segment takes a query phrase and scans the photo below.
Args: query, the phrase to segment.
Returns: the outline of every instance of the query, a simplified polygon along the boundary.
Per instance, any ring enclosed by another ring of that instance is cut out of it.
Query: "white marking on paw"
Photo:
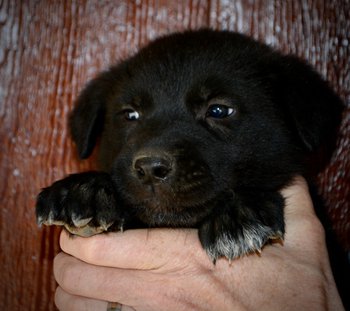
[[[273,237],[280,236],[282,238],[283,235],[278,232],[273,231],[270,227],[259,224],[260,225],[248,226],[242,229],[242,233],[238,235],[234,238],[231,234],[225,233],[220,236],[216,238],[216,244],[206,250],[211,259],[216,260],[219,256],[224,256],[229,259],[233,259],[247,254],[256,251],[261,252],[261,249],[268,240]]]

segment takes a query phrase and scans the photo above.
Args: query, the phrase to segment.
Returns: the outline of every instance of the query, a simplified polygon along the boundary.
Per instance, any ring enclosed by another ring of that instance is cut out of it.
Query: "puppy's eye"
[[[235,113],[235,109],[231,107],[225,106],[227,105],[221,105],[217,104],[215,105],[211,105],[208,109],[206,113],[206,117],[209,117],[218,119],[222,119],[227,117]]]
[[[131,109],[127,109],[125,110],[124,111],[124,115],[126,120],[130,121],[134,121],[139,119],[140,118],[140,114],[135,110]]]

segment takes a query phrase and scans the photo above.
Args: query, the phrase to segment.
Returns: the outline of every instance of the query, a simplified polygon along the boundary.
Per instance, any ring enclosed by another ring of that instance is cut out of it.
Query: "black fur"
[[[39,223],[64,225],[72,232],[84,235],[138,226],[155,227],[194,227],[199,229],[199,237],[203,246],[214,261],[221,255],[231,259],[260,249],[270,239],[283,238],[284,230],[283,208],[284,200],[279,193],[296,175],[305,173],[308,156],[331,142],[341,119],[342,103],[321,77],[306,64],[293,56],[285,56],[241,34],[222,31],[201,30],[175,34],[158,39],[130,58],[102,73],[83,90],[70,117],[71,132],[81,157],[87,159],[100,137],[99,161],[102,172],[89,172],[70,176],[45,189],[38,197],[37,214]]]

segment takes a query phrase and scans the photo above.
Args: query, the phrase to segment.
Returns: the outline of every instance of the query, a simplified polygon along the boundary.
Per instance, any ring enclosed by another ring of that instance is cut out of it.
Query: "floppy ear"
[[[326,81],[308,65],[299,59],[293,56],[283,56],[279,67],[280,71],[275,82],[275,91],[281,104],[283,105],[287,117],[294,128],[304,147],[309,151],[313,151],[317,149],[322,145],[327,144],[333,141],[341,120],[341,117],[344,106],[340,98],[335,94]]]
[[[106,102],[111,92],[115,78],[115,73],[111,70],[102,73],[96,78],[89,82],[80,94],[75,103],[75,107],[72,112],[69,119],[69,124],[72,138],[76,144],[80,158],[84,159],[90,156],[97,141],[103,130],[105,120],[106,106]]]

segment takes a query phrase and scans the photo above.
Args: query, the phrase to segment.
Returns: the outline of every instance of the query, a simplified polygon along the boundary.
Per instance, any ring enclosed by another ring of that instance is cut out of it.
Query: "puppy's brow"
[[[125,94],[120,98],[120,102],[121,102],[125,105],[130,105],[137,109],[138,108],[146,107],[149,106],[152,101],[151,97],[147,92],[143,91],[131,91],[126,94]]]
[[[224,96],[230,93],[230,90],[227,89],[227,81],[223,78],[216,76],[211,76],[203,79],[204,80],[199,81],[192,87],[188,93],[188,101],[191,102],[201,104],[213,98],[220,96]]]
[[[136,108],[140,108],[142,104],[143,101],[141,96],[140,95],[136,95],[132,100],[132,105]]]
[[[207,86],[203,85],[201,87],[200,85],[199,92],[199,96],[203,98],[204,100],[208,100],[208,99],[211,95],[212,92]]]
[[[211,91],[204,85],[195,85],[197,86],[191,88],[187,95],[186,102],[192,106],[200,106],[208,100],[211,94]]]

